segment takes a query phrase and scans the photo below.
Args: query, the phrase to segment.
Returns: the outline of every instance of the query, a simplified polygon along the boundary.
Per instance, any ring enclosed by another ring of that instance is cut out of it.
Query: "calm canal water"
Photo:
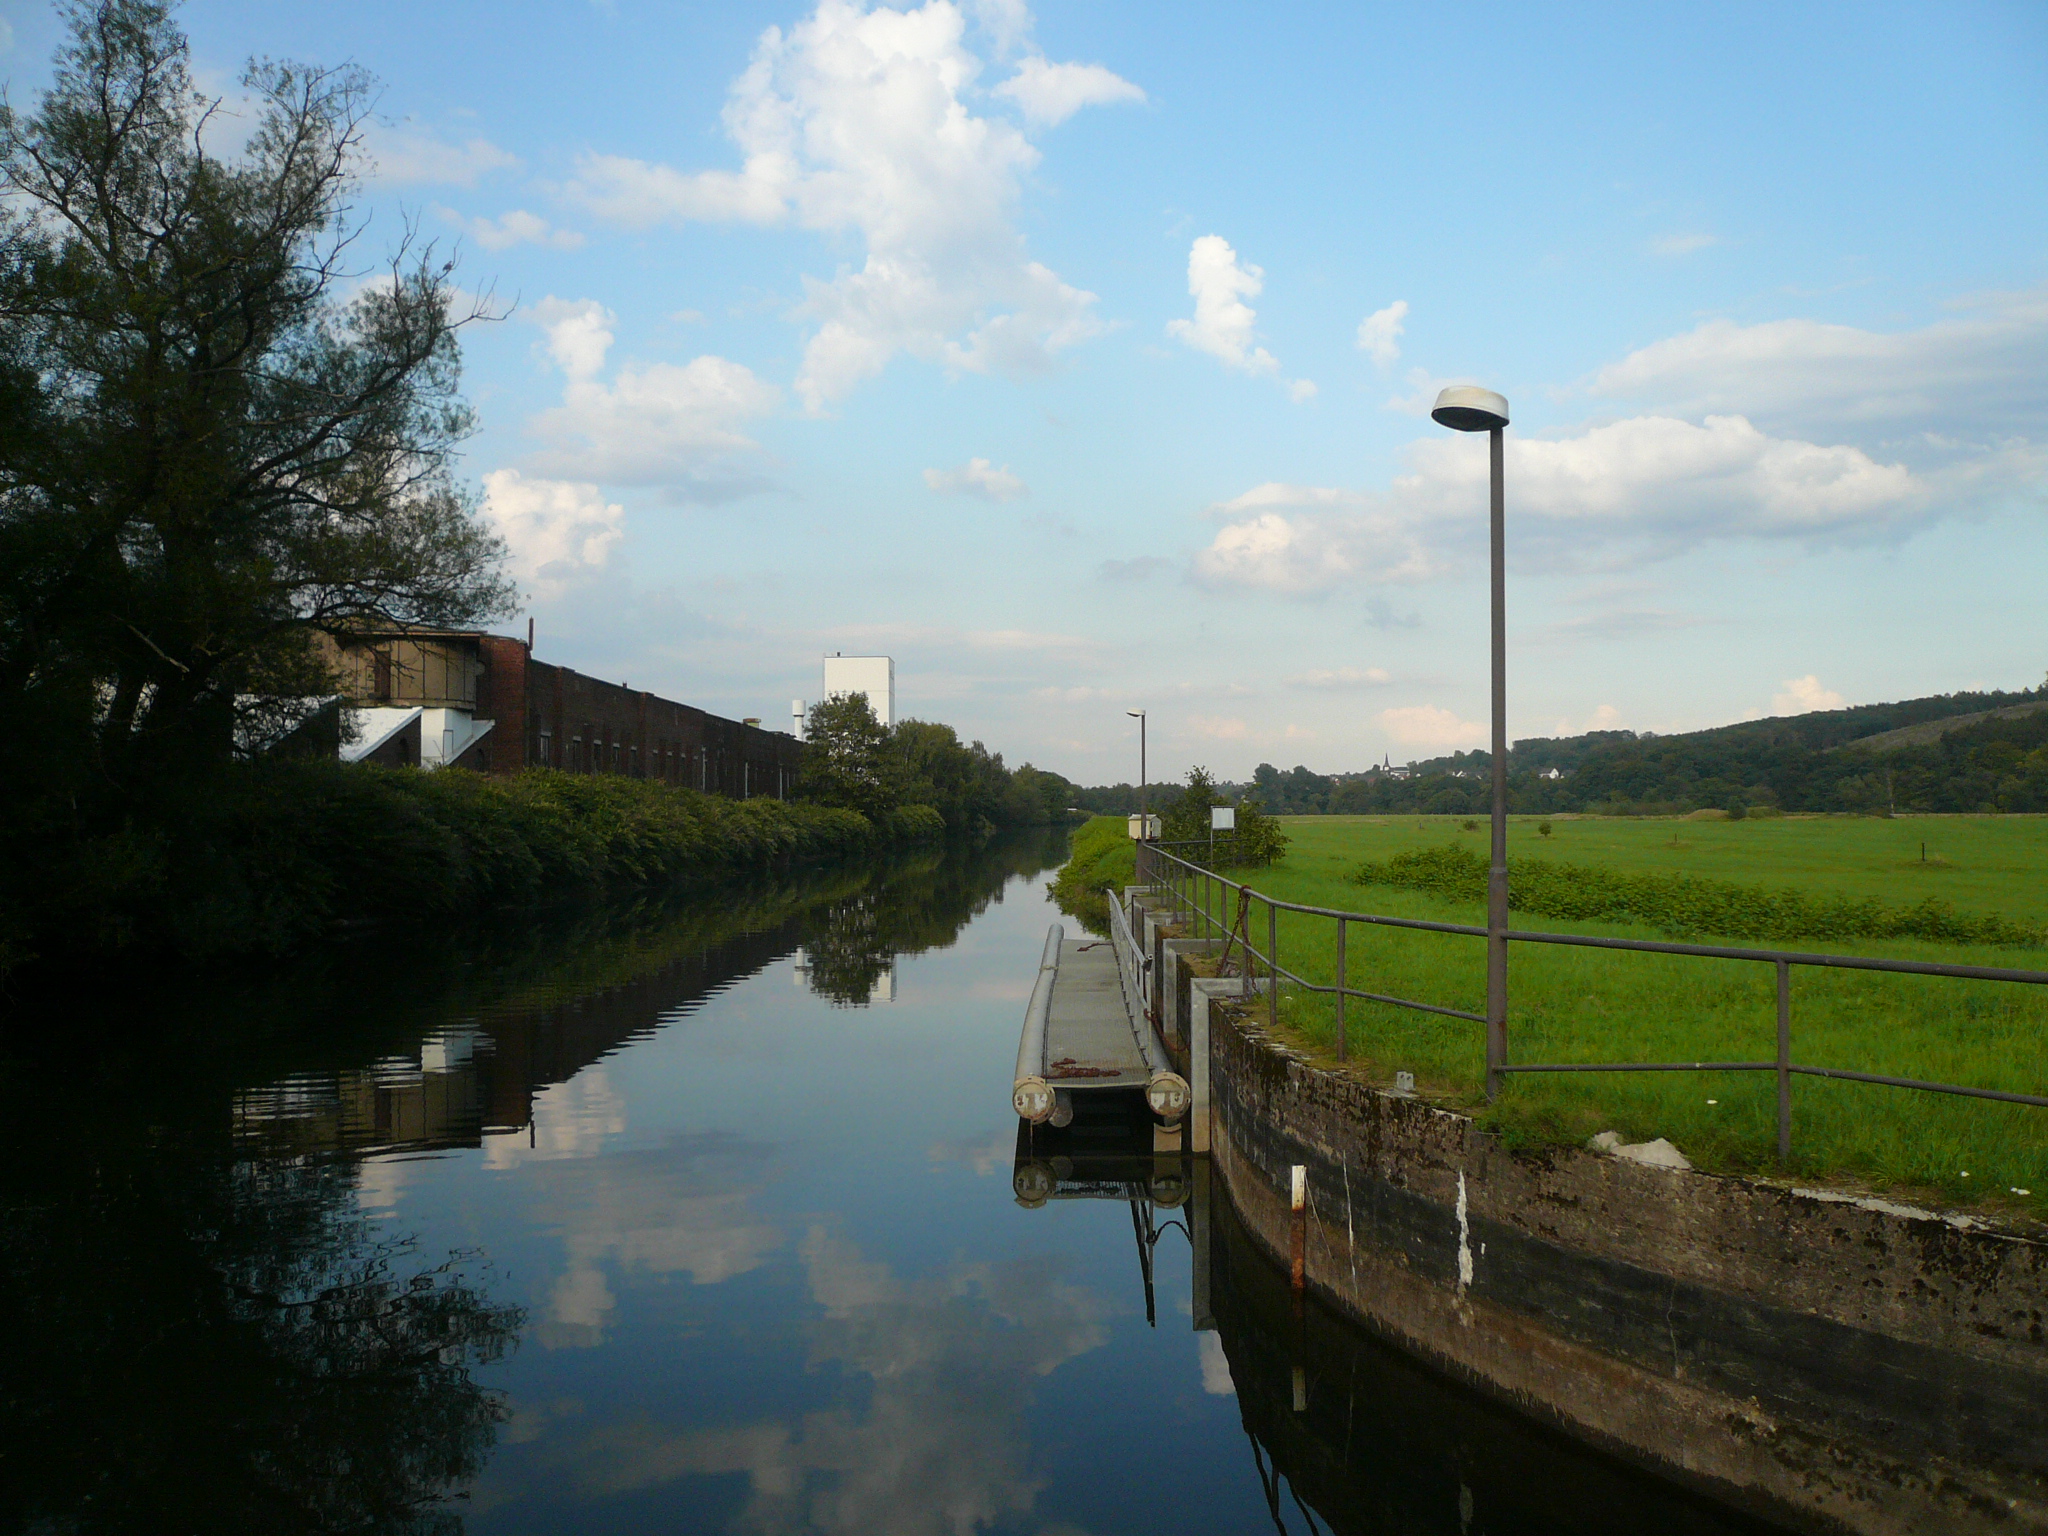
[[[0,1524],[25,1531],[968,1532],[1730,1532],[1757,1529],[1487,1405],[1312,1307],[1303,1314],[1194,1169],[1133,1140],[1122,1162],[1021,1161],[1007,1093],[1022,1012],[1047,923],[1043,886],[1060,844],[1034,842],[781,889],[619,934],[570,936],[468,964],[366,949],[321,975],[249,992],[173,987],[140,1001],[73,989],[18,1012],[8,1034],[0,1393]]]

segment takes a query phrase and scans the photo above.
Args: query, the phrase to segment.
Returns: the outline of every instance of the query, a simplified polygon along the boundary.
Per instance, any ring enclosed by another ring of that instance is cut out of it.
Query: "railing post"
[[[1789,1162],[1791,1150],[1791,1080],[1790,967],[1787,961],[1776,961],[1777,1022],[1776,1072],[1777,1076],[1777,1131],[1778,1159],[1781,1167]]]
[[[1344,1062],[1347,1058],[1345,1016],[1347,979],[1346,958],[1346,942],[1347,922],[1340,916],[1337,920],[1335,1027],[1337,1061]]]
[[[1270,977],[1269,1008],[1269,1026],[1277,1032],[1277,1003],[1279,988],[1278,944],[1277,933],[1277,905],[1268,897],[1269,923],[1269,965]]]

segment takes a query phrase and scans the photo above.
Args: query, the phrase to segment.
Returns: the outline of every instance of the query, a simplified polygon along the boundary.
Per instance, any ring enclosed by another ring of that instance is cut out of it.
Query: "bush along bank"
[[[1074,831],[1068,859],[1049,886],[1048,894],[1061,911],[1081,921],[1094,933],[1107,935],[1110,921],[1105,891],[1112,889],[1120,891],[1135,880],[1135,845],[1129,835],[1126,819],[1119,817],[1095,817]]]
[[[1638,922],[1676,938],[1704,936],[1776,941],[1911,938],[1947,943],[2027,948],[2048,946],[2043,930],[1995,915],[1960,912],[1949,903],[1932,898],[1912,906],[1754,886],[1683,875],[1632,874],[1548,860],[1509,860],[1510,908],[1554,919]],[[1454,846],[1397,854],[1383,862],[1366,862],[1352,877],[1355,883],[1412,889],[1474,902],[1484,902],[1488,863],[1474,851]]]
[[[40,958],[168,955],[196,961],[294,953],[350,930],[436,931],[474,919],[504,919],[580,902],[665,896],[804,863],[819,863],[945,837],[945,821],[928,805],[899,806],[872,818],[841,807],[766,799],[735,801],[653,781],[535,769],[504,780],[452,769],[435,773],[321,762],[238,764],[209,777],[204,796],[180,797],[172,809],[141,804],[119,828],[66,839],[66,858],[8,872],[8,911],[0,915],[0,970]]]

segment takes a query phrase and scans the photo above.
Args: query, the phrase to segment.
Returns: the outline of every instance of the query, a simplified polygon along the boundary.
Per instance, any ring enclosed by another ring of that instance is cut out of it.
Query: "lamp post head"
[[[1434,420],[1451,429],[1467,432],[1490,431],[1505,427],[1509,420],[1508,402],[1501,395],[1474,385],[1455,385],[1441,391],[1431,413]]]
[[[1127,715],[1133,718],[1144,718],[1146,713],[1144,710],[1127,710]]]

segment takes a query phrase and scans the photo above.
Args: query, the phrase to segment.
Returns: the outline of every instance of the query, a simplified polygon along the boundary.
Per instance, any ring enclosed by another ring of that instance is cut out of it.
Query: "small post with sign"
[[[1235,807],[1216,806],[1211,808],[1210,847],[1210,868],[1215,868],[1215,835],[1218,830],[1235,832]]]

